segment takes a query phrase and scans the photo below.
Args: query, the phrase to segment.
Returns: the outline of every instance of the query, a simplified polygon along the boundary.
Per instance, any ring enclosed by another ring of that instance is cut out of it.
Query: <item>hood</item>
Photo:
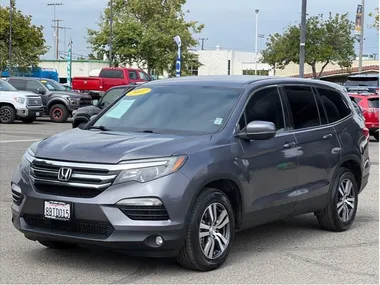
[[[13,91],[8,91],[0,90],[0,93],[13,94],[16,96],[32,96],[36,97],[37,96],[41,97],[40,95],[30,91],[21,91],[17,90]]]
[[[186,154],[186,150],[200,144],[210,140],[211,135],[191,136],[184,136],[169,134],[124,133],[102,132],[98,130],[83,130],[75,128],[53,136],[46,139],[39,144],[36,153],[36,157],[46,159],[76,162],[109,163],[113,164],[125,160],[150,158],[170,156],[177,152]]]
[[[92,97],[90,95],[86,94],[81,94],[76,92],[64,91],[55,91],[51,93],[59,95],[64,95],[69,96],[74,99],[80,98],[85,99],[90,99],[91,101]]]
[[[98,114],[101,110],[99,107],[91,105],[83,107],[82,107],[74,111],[76,116],[83,114],[91,116],[94,115]]]

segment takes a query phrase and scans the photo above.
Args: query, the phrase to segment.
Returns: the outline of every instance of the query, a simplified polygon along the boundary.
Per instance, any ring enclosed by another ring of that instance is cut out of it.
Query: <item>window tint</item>
[[[240,131],[246,127],[246,122],[248,123],[256,120],[273,122],[276,126],[277,130],[284,129],[284,119],[280,96],[276,87],[271,87],[269,88],[263,89],[253,94],[249,101],[247,105],[244,113],[239,122]]]
[[[283,88],[288,99],[290,108],[292,114],[294,129],[299,129],[317,126],[320,125],[320,120],[315,98],[313,93],[311,87],[299,86],[286,86]]]
[[[379,108],[379,99],[377,98],[371,98],[373,99],[368,99],[368,102],[369,108]]]
[[[138,78],[137,73],[134,71],[129,71],[129,78],[133,80],[137,80]]]
[[[0,91],[15,91],[17,90],[14,86],[9,83],[5,81],[0,79]]]
[[[325,110],[328,120],[329,123],[335,122],[349,115],[351,112],[348,105],[347,104],[340,93],[337,92],[329,89],[317,88],[317,90],[320,96],[322,104]]]
[[[150,81],[150,79],[146,73],[140,71],[139,74],[140,78],[147,81]]]
[[[123,71],[121,70],[106,69],[102,69],[99,75],[99,77],[108,78],[124,78],[123,73]]]
[[[43,89],[42,85],[35,81],[28,81],[30,80],[27,81],[26,90],[31,91],[37,91],[37,89]]]
[[[10,79],[7,81],[17,89],[20,90],[26,90],[26,82],[25,80],[13,79]]]
[[[102,96],[100,104],[100,106],[104,106],[108,105],[113,102],[113,101],[124,93],[127,89],[125,88],[117,88],[110,90]]]

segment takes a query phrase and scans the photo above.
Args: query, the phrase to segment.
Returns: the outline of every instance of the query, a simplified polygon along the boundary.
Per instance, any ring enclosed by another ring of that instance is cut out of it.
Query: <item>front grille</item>
[[[14,204],[18,206],[21,204],[24,197],[22,194],[13,190],[12,191],[12,199]]]
[[[169,216],[166,209],[163,205],[157,206],[142,206],[118,205],[119,209],[132,220],[168,220]]]
[[[91,198],[100,194],[112,184],[118,173],[119,172],[106,169],[96,168],[92,168],[88,165],[78,164],[73,163],[66,167],[67,164],[61,164],[57,162],[50,163],[44,160],[35,159],[31,164],[30,176],[34,184],[36,191],[41,193],[68,197]],[[68,168],[72,170],[71,176],[66,182],[58,179],[60,167]]]
[[[40,96],[36,97],[37,96],[28,96],[27,99],[26,105],[29,106],[42,106],[43,104],[42,105],[42,100]]]
[[[63,221],[46,219],[40,215],[36,215],[24,214],[23,218],[26,224],[32,227],[57,231],[63,231],[69,233],[78,233],[88,235],[97,236],[101,238],[106,238],[111,235],[114,230],[113,226],[109,223],[101,223],[94,221],[83,220]]]

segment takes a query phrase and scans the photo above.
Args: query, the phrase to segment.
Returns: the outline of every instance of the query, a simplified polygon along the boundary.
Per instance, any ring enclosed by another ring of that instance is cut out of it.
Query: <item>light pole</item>
[[[12,62],[12,23],[13,5],[13,0],[10,0],[9,17],[10,24],[9,29],[9,60],[8,58],[9,67],[8,69],[9,77],[11,77],[11,73],[12,65],[11,60]]]
[[[359,58],[358,69],[358,73],[361,73],[362,71],[362,59],[363,55],[364,37],[364,18],[365,18],[364,14],[365,8],[364,9],[365,1],[366,0],[362,0],[361,21],[360,37],[359,50]]]
[[[110,20],[109,18],[110,24],[110,28],[109,45],[109,67],[112,67],[112,49],[113,31],[113,2],[114,1],[110,0]]]
[[[259,9],[255,9],[256,16],[255,39],[255,75],[257,75],[257,66],[258,50],[258,21]]]
[[[300,37],[300,46],[299,65],[299,77],[302,78],[304,77],[304,72],[305,52],[306,32],[306,18],[307,4],[307,0],[302,0],[301,14],[301,18]]]

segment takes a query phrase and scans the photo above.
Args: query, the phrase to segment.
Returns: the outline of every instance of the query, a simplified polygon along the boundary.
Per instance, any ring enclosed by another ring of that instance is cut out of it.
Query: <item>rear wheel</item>
[[[222,192],[216,189],[206,188],[200,194],[195,203],[190,215],[185,243],[177,258],[178,263],[183,267],[188,269],[200,271],[209,271],[219,268],[226,260],[229,254],[232,242],[234,238],[235,222],[233,209],[227,196]]]
[[[14,122],[16,118],[16,112],[14,108],[10,106],[2,106],[0,109],[0,122],[5,124],[9,124]]]
[[[50,108],[49,113],[50,118],[53,122],[62,123],[66,122],[70,114],[69,113],[68,109],[62,104],[55,104]]]
[[[46,247],[54,249],[66,249],[75,248],[76,246],[75,244],[65,243],[63,242],[53,241],[39,240],[38,242]]]
[[[326,208],[316,214],[318,221],[322,228],[330,231],[334,231],[338,232],[348,230],[354,221],[356,214],[358,203],[358,187],[355,178],[349,169],[345,168],[340,168],[337,172],[334,180],[332,184],[330,200]]]

